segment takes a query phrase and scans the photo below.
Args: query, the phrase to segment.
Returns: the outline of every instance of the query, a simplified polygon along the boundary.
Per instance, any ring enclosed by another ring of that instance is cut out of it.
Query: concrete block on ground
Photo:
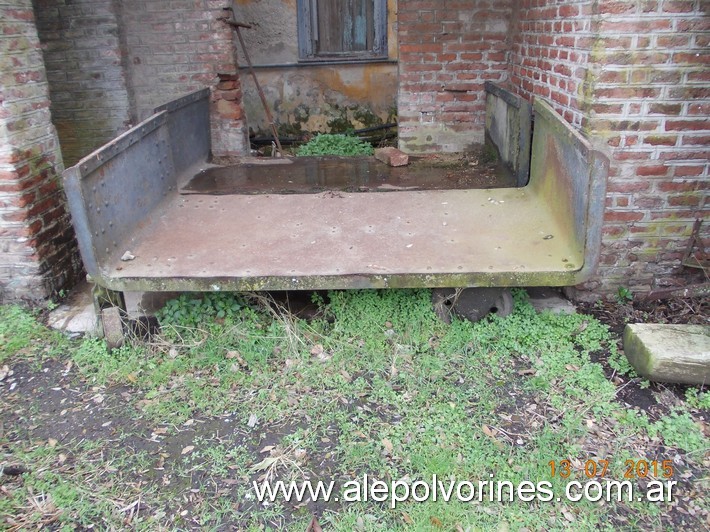
[[[576,306],[567,299],[556,289],[544,287],[532,287],[526,289],[528,293],[530,303],[535,309],[538,312],[548,311],[554,314],[572,314],[576,313]]]
[[[386,147],[384,148],[379,148],[375,150],[375,158],[380,161],[393,167],[406,166],[409,162],[409,158],[407,154],[393,147]]]
[[[650,380],[671,383],[700,384],[710,384],[710,326],[698,325],[644,324],[628,324],[624,332],[624,351],[630,363],[640,375]]]
[[[70,291],[65,303],[50,311],[48,316],[47,323],[51,328],[71,334],[79,334],[98,335],[98,322],[93,302],[93,298],[91,292],[91,287],[87,282],[82,282]]]

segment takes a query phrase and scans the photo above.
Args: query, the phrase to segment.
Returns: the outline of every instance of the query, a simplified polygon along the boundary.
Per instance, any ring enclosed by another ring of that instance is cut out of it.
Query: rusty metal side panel
[[[100,281],[102,265],[124,253],[125,241],[147,222],[155,208],[175,187],[175,172],[168,133],[166,112],[162,112],[146,120],[80,161],[77,165],[66,170],[63,175],[69,206],[81,251],[88,272]]]
[[[177,173],[179,174],[197,163],[207,161],[211,148],[211,140],[209,114],[209,89],[205,88],[194,92],[156,108],[155,114],[166,111],[168,115],[167,120],[168,133],[170,140],[173,162]]]
[[[540,98],[536,98],[534,105],[535,117],[535,129],[532,148],[530,188],[539,197],[542,208],[550,208],[562,228],[567,227],[567,238],[574,243],[578,253],[584,257],[584,266],[578,271],[575,279],[577,283],[588,279],[596,268],[600,252],[602,227],[609,162],[607,157],[598,150],[594,150],[587,140],[567,123],[549,104]]]
[[[63,185],[73,225],[86,272],[93,277],[99,276],[99,269],[97,256],[92,236],[92,232],[87,210],[83,198],[81,173],[78,167],[74,166],[65,170],[63,174]]]

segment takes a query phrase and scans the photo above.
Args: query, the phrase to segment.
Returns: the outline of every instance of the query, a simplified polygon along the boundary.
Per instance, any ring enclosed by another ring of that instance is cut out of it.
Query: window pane
[[[321,54],[334,54],[372,50],[374,42],[374,0],[321,0],[317,2],[318,8],[318,27],[316,53]]]

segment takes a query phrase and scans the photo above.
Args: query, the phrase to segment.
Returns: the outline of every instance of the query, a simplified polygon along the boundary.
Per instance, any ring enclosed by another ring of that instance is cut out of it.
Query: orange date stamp
[[[610,464],[609,460],[601,459],[587,459],[582,466],[576,466],[570,459],[563,459],[561,460],[550,460],[547,465],[550,467],[550,476],[566,479],[573,475],[576,471],[580,471],[586,478],[606,477]],[[623,479],[630,479],[661,478],[669,479],[673,477],[674,473],[673,460],[649,460],[641,459],[635,460],[629,459],[624,462],[624,468]]]

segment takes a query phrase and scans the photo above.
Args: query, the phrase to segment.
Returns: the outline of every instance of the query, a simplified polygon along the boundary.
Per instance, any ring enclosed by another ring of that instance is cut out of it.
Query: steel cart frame
[[[572,128],[542,98],[534,102],[534,130],[529,182],[525,187],[471,190],[400,191],[384,193],[334,193],[201,196],[180,194],[180,187],[200,170],[210,166],[209,92],[206,88],[157,108],[152,116],[64,171],[64,186],[83,261],[92,282],[111,292],[233,291],[427,287],[450,288],[575,285],[588,279],[595,270],[599,254],[609,160]],[[120,301],[120,297],[106,297],[111,305]]]

